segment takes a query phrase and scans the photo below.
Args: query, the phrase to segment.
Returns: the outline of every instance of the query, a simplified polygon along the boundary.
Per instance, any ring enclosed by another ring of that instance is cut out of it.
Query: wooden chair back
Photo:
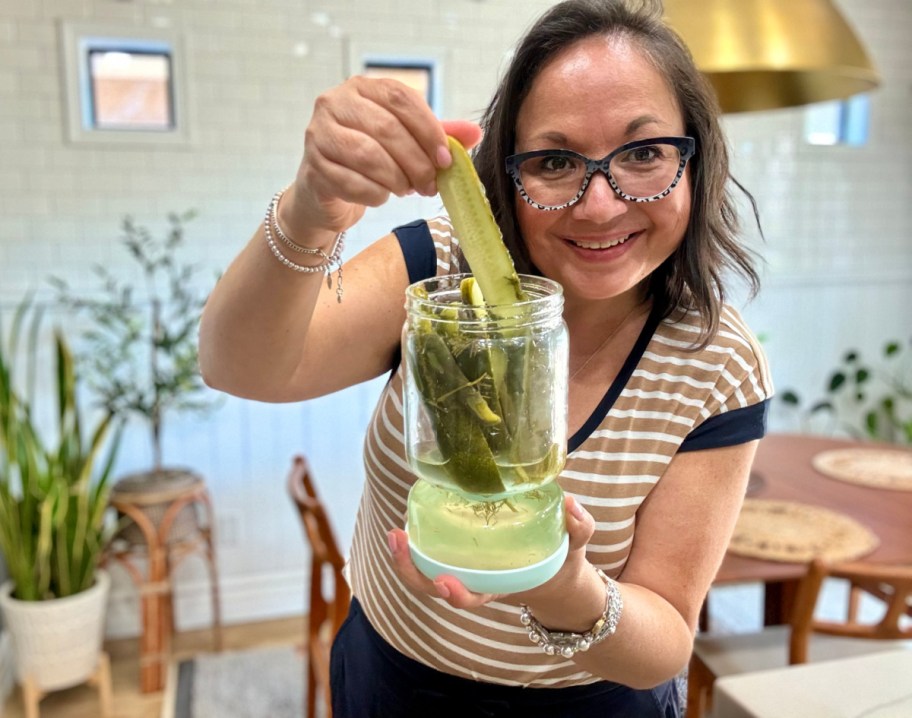
[[[316,718],[317,691],[321,694],[326,718],[332,718],[329,676],[329,658],[332,642],[339,628],[347,615],[351,596],[349,587],[343,573],[345,562],[327,513],[317,493],[306,459],[297,454],[293,459],[287,482],[287,490],[299,514],[311,552],[309,607],[306,629],[306,697],[305,701],[307,718]]]
[[[800,585],[790,622],[789,664],[807,663],[809,642],[814,633],[851,638],[874,640],[912,640],[912,625],[901,619],[912,615],[912,566],[853,563],[827,564],[819,559],[810,562],[807,573]],[[816,618],[814,614],[822,584],[826,578],[842,579],[848,582],[849,598],[845,619],[840,621]],[[876,622],[862,623],[858,621],[858,599],[862,593],[870,593],[885,602],[884,614]]]

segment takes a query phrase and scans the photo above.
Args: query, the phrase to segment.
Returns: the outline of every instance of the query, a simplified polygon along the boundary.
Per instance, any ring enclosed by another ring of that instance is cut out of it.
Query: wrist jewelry
[[[299,245],[289,238],[280,227],[277,217],[278,204],[285,191],[284,189],[275,194],[267,208],[264,224],[264,234],[268,245],[274,256],[283,264],[296,272],[309,273],[324,273],[327,278],[327,287],[332,288],[332,276],[333,266],[337,266],[337,284],[336,289],[337,301],[341,304],[343,291],[342,280],[342,265],[341,256],[344,246],[345,232],[341,232],[337,235],[329,253],[321,249],[310,248]],[[309,266],[297,264],[284,255],[276,240],[276,236],[288,248],[298,253],[320,257],[322,261],[318,265]]]
[[[592,646],[614,634],[623,609],[623,601],[616,583],[600,569],[596,568],[596,572],[605,583],[606,593],[606,601],[605,610],[592,627],[584,633],[580,633],[550,630],[542,626],[526,604],[521,604],[520,622],[528,628],[529,639],[540,647],[544,653],[550,656],[560,655],[565,658],[572,658],[577,652],[586,651]]]

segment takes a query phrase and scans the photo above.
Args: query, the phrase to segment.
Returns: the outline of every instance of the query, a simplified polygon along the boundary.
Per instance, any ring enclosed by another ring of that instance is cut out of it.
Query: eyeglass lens
[[[677,145],[657,143],[630,149],[614,156],[609,163],[609,172],[618,188],[627,196],[640,199],[653,197],[662,193],[674,182],[680,166],[681,155]],[[587,175],[587,165],[584,157],[572,155],[557,154],[528,157],[517,166],[524,190],[531,200],[546,206],[556,206],[571,202],[580,192]]]

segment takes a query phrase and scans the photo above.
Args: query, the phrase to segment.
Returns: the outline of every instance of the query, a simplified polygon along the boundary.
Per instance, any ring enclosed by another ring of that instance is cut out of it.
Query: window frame
[[[350,76],[363,73],[368,65],[410,68],[425,67],[430,69],[429,106],[438,117],[444,117],[444,95],[445,68],[448,51],[438,47],[409,45],[408,51],[403,51],[401,44],[374,39],[368,42],[348,41],[346,51],[345,75]]]
[[[92,143],[178,145],[188,144],[192,138],[186,100],[186,63],[182,37],[168,30],[66,22],[62,22],[60,28],[63,79],[65,91],[65,122],[67,139],[73,143]],[[89,57],[93,51],[120,51],[139,54],[151,52],[168,56],[170,68],[169,91],[171,118],[174,126],[169,129],[96,127],[93,123],[93,93]]]

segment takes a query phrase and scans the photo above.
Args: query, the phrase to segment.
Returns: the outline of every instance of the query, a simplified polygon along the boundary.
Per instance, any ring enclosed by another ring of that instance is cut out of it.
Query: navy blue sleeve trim
[[[437,259],[433,239],[426,221],[418,220],[393,229],[403,254],[410,283],[435,276],[437,269]],[[394,374],[401,361],[401,346],[394,355],[389,379]]]
[[[398,240],[404,256],[410,284],[415,282],[435,276],[437,269],[437,258],[433,240],[426,221],[419,220],[395,228],[393,231]]]
[[[680,452],[717,448],[735,445],[762,438],[766,434],[766,429],[769,400],[767,399],[760,403],[726,412],[708,419],[690,433],[678,448]]]

